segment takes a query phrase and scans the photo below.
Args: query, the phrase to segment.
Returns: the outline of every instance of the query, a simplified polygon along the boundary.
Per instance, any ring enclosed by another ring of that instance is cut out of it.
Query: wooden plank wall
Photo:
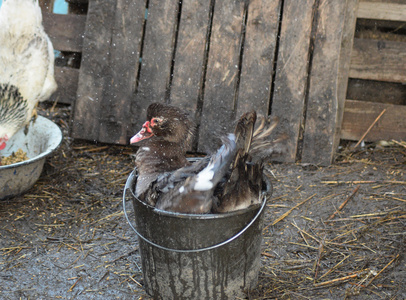
[[[389,140],[393,139],[406,141],[406,84],[406,3],[402,0],[361,0],[357,14],[357,26],[351,59],[348,90],[346,97],[344,117],[342,124],[341,138],[358,141],[384,109],[384,113],[365,138],[365,141]]]
[[[402,0],[359,0],[349,0],[334,2],[323,0],[307,0],[195,1],[122,0],[108,1],[69,0],[69,15],[53,14],[53,0],[39,0],[43,10],[43,24],[56,49],[63,55],[56,60],[55,74],[59,88],[50,100],[74,105],[72,137],[110,143],[127,144],[129,138],[144,121],[146,107],[153,101],[168,102],[188,110],[198,125],[198,135],[192,150],[207,152],[216,147],[216,135],[232,129],[234,120],[245,111],[255,108],[260,114],[280,116],[279,132],[288,133],[288,150],[280,160],[288,162],[308,162],[325,165],[332,162],[340,138],[358,140],[383,109],[384,114],[364,140],[371,141],[382,139],[406,139],[406,85],[406,3]],[[354,43],[353,38],[355,20],[357,20]]]
[[[334,1],[312,0],[191,1],[156,0],[110,1],[93,0],[89,6],[84,39],[77,97],[74,107],[71,135],[75,138],[111,143],[126,144],[129,137],[138,131],[144,121],[146,109],[151,102],[166,102],[186,108],[194,118],[198,126],[198,133],[193,150],[201,152],[212,151],[217,145],[219,134],[232,130],[235,120],[241,113],[254,108],[262,115],[278,115],[281,121],[279,131],[289,133],[289,150],[281,160],[289,162],[304,161],[319,164],[331,164],[339,139],[349,65],[348,60],[354,31],[357,0]]]

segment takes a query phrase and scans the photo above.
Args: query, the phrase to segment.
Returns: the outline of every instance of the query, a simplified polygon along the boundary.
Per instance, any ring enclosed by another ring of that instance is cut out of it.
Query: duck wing
[[[219,150],[212,156],[206,166],[203,169],[204,162],[197,162],[194,167],[186,167],[176,171],[167,178],[166,181],[161,179],[158,188],[160,195],[157,197],[156,208],[168,211],[183,213],[194,213],[198,214],[210,212],[213,205],[213,195],[217,185],[224,177],[227,172],[236,152],[235,136],[231,134],[223,140],[223,144]],[[192,168],[201,169],[200,171],[191,175]]]
[[[253,188],[261,188],[258,186],[259,176],[259,166],[247,165],[247,161],[249,161],[249,151],[252,141],[256,119],[256,115],[255,111],[243,114],[237,123],[234,134],[235,134],[238,148],[235,156],[230,168],[227,181],[225,182],[219,197],[219,202],[214,206],[214,211],[219,212],[225,212],[247,207],[247,206],[251,205],[252,191]]]
[[[254,131],[256,116],[255,111],[244,114],[238,121],[235,131],[238,146],[237,153],[231,167],[228,178],[218,196],[219,202],[214,208],[215,212],[222,213],[246,208],[254,204],[258,204],[262,202],[262,192],[265,188],[264,183],[266,181],[269,189],[271,186],[270,181],[266,180],[263,175],[264,161],[271,156],[282,152],[284,148],[281,143],[284,139],[283,137],[273,140],[269,137],[279,121],[276,118],[262,119],[261,123],[258,128]]]

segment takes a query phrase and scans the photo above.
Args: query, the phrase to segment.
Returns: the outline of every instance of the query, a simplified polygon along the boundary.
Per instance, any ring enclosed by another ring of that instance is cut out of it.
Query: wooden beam
[[[344,110],[345,94],[347,87],[350,58],[355,27],[357,0],[336,1],[320,0],[318,8],[317,24],[312,63],[311,67],[306,116],[304,127],[302,162],[325,165],[331,164],[340,140],[340,129]]]
[[[269,112],[272,78],[274,63],[281,8],[281,1],[253,0],[249,3],[242,66],[238,96],[236,118],[240,117],[245,112],[255,109],[259,115],[267,116]]]
[[[91,140],[98,140],[100,123],[99,118],[104,89],[106,84],[105,79],[111,67],[109,64],[109,54],[111,46],[112,34],[112,29],[115,13],[115,1],[94,0],[89,3],[89,8],[86,25],[83,51],[82,52],[82,59],[79,77],[79,84],[77,92],[77,98],[73,110],[72,119],[71,136],[75,138]]]
[[[207,52],[208,34],[208,30],[211,14],[211,1],[203,0],[197,1],[183,1],[180,21],[178,31],[178,38],[173,73],[173,79],[170,94],[170,104],[180,107],[189,112],[190,116],[194,117],[199,120],[198,102],[202,100],[202,90]]]
[[[132,103],[131,110],[133,124],[131,131],[138,132],[145,120],[146,110],[150,103],[155,102],[165,102],[168,98],[169,86],[171,79],[171,69],[176,36],[178,9],[178,1],[166,0],[150,0],[148,8],[148,15],[147,15],[141,66],[139,82],[136,95]]]
[[[288,136],[287,145],[287,150],[281,158],[282,161],[295,163],[300,132],[304,120],[305,102],[308,74],[310,43],[312,27],[312,22],[314,15],[314,0],[302,0],[300,1],[284,1],[284,4],[280,37],[278,59],[276,63],[274,90],[272,105],[272,115],[280,117],[280,124],[276,129],[276,133],[286,132]]]
[[[44,28],[51,40],[53,44],[55,50],[75,52],[82,52],[83,43],[85,28],[86,19],[86,15],[64,15],[49,13],[43,13],[43,22]]]
[[[351,58],[351,64],[349,77],[354,78],[393,82],[406,83],[406,56],[406,42],[401,42],[378,40],[358,39],[354,39],[354,43]]]
[[[373,2],[360,2],[357,13],[357,18],[373,19],[382,20],[399,21],[406,22],[406,3],[402,4],[395,3]]]
[[[396,105],[353,100],[346,100],[344,114],[341,131],[341,139],[358,141],[381,112],[386,108],[386,111],[366,136],[364,140],[369,141],[389,140],[393,139],[406,141],[406,106],[402,105]]]
[[[41,8],[43,15],[46,11],[47,12],[51,13],[53,9],[54,1],[56,0],[39,0],[39,4]]]
[[[77,69],[66,67],[55,67],[55,79],[58,85],[57,91],[52,95],[51,99],[60,103],[69,104],[73,104],[76,98],[76,94],[78,87],[79,69]]]
[[[129,141],[128,136],[134,134],[131,130],[128,121],[133,119],[130,111],[134,98],[137,72],[138,73],[142,34],[145,12],[146,0],[135,0],[131,1],[123,0],[116,0],[116,6],[115,15],[113,20],[112,39],[110,47],[109,65],[109,69],[106,73],[104,90],[102,99],[100,103],[101,107],[99,117],[99,141],[107,143],[128,144]]]
[[[198,143],[198,150],[202,152],[213,150],[218,146],[215,140],[215,133],[223,133],[232,131],[235,119],[236,99],[236,94],[239,72],[239,65],[241,48],[243,21],[245,13],[245,8],[244,1],[216,1],[214,9],[213,21],[210,44],[210,48],[208,60],[202,114],[200,125]]]

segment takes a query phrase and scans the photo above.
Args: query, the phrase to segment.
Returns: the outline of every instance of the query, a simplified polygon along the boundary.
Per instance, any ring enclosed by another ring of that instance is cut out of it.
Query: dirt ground
[[[374,144],[355,151],[349,151],[349,145],[344,145],[336,163],[329,167],[295,164],[273,164],[268,167],[273,173],[274,192],[267,205],[261,268],[258,287],[247,295],[247,299],[406,299],[406,145],[395,144],[384,148]],[[135,233],[130,229],[123,215],[122,196],[124,184],[133,167],[135,148],[100,144],[73,140],[68,137],[69,107],[58,106],[54,109],[48,107],[39,113],[55,121],[64,131],[65,137],[61,146],[47,161],[39,181],[24,195],[0,202],[0,299],[150,299],[144,292],[140,257]],[[127,210],[133,211],[129,204]]]

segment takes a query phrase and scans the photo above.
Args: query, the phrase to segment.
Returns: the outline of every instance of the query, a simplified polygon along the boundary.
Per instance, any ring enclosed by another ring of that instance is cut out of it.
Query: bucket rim
[[[202,214],[190,213],[181,213],[168,211],[157,208],[143,201],[137,197],[134,193],[133,187],[136,182],[138,174],[135,169],[129,176],[128,180],[130,180],[130,186],[126,187],[130,190],[132,196],[139,202],[143,205],[149,208],[153,209],[154,213],[164,216],[169,217],[181,218],[190,219],[219,219],[227,217],[235,216],[246,213],[247,211],[254,210],[258,209],[262,204],[258,204],[250,205],[248,208],[228,212],[219,214],[209,213]]]
[[[172,217],[190,219],[202,219],[200,220],[206,219],[210,220],[211,219],[219,219],[227,217],[237,216],[241,214],[245,214],[246,212],[255,210],[259,209],[262,205],[262,203],[254,204],[246,208],[228,212],[215,214],[213,213],[198,214],[192,213],[181,213],[168,211],[157,208],[139,199],[134,193],[132,188],[136,182],[138,174],[137,170],[135,168],[130,174],[127,180],[130,180],[129,185],[125,187],[128,188],[135,199],[143,205],[152,209],[153,209],[154,213],[167,217]],[[272,185],[267,178],[265,181],[268,187],[266,191],[262,193],[262,198],[265,199],[261,202],[266,201],[265,195],[272,191]]]

